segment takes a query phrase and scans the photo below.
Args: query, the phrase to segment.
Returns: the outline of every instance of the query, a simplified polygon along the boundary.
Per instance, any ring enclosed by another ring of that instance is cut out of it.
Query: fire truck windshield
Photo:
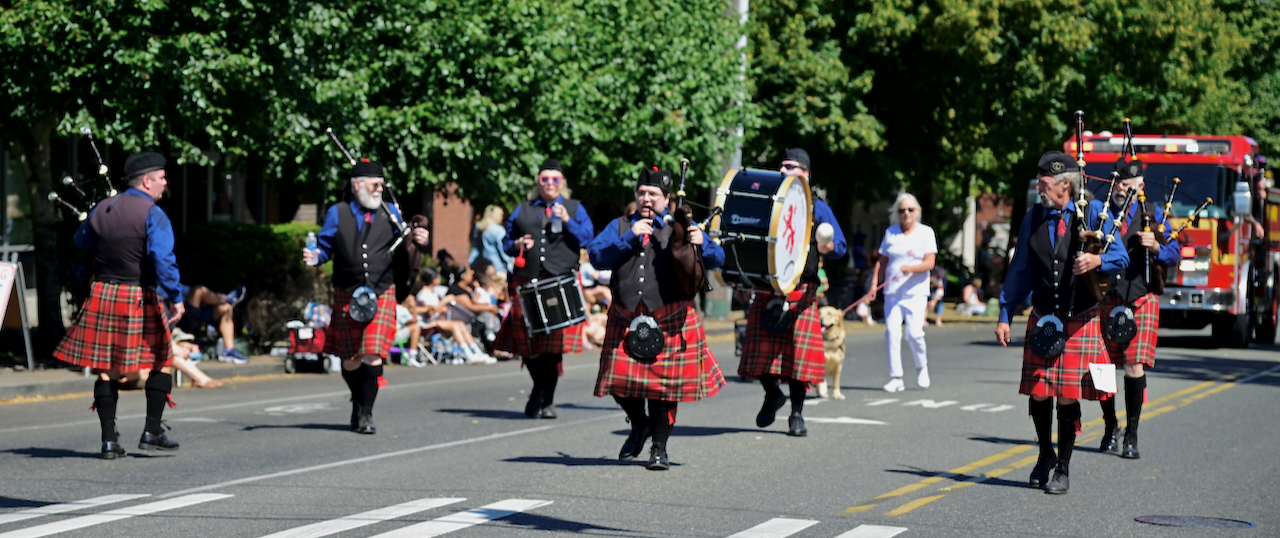
[[[1148,203],[1154,203],[1163,211],[1174,177],[1180,178],[1181,182],[1176,192],[1176,197],[1172,206],[1172,217],[1188,217],[1207,196],[1215,202],[1199,215],[1208,218],[1227,217],[1227,213],[1228,175],[1234,175],[1234,171],[1215,164],[1147,164],[1144,190]],[[1095,177],[1110,178],[1114,166],[1110,164],[1092,163],[1086,165],[1085,173]],[[1089,187],[1097,199],[1105,199],[1110,184],[1098,181],[1089,181]]]

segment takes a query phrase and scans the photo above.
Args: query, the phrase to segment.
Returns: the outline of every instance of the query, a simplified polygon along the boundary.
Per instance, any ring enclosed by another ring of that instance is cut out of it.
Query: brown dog
[[[845,360],[846,350],[844,342],[846,334],[843,324],[844,320],[842,310],[829,306],[824,306],[819,309],[819,317],[822,328],[826,376],[832,379],[832,385],[831,397],[837,400],[845,400],[840,390],[840,384],[842,365]],[[818,385],[818,396],[825,399],[828,395],[828,384],[825,378],[823,382]]]

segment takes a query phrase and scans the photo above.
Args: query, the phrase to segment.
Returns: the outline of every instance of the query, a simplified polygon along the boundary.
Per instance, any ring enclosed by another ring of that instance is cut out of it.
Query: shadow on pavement
[[[702,437],[736,433],[757,433],[778,434],[785,435],[785,431],[772,430],[755,428],[713,427],[687,426],[683,426],[676,424],[673,429],[672,434],[673,437]],[[623,435],[630,432],[627,429]]]
[[[615,411],[621,411],[621,408],[616,405],[610,406],[590,406],[571,403],[558,403],[554,405],[558,408],[567,409],[592,410]]]
[[[600,526],[523,512],[506,517],[501,520],[505,525],[516,526],[539,531],[565,531],[577,533],[591,532],[596,533],[602,531],[610,535],[636,535],[634,531],[624,529]]]
[[[1041,488],[1032,488],[1027,481],[1008,480],[1003,478],[995,477],[997,478],[987,478],[977,485],[989,485],[1030,489],[1043,489]],[[889,469],[887,472],[899,474],[905,474],[918,476],[924,478],[929,478],[943,474],[941,471],[932,471],[916,468],[908,469]],[[976,477],[968,475],[957,475],[948,480],[957,483],[963,482]],[[944,483],[935,484],[936,489],[942,489],[947,487]],[[1027,469],[1028,476],[1031,469]]]
[[[351,431],[350,424],[324,423],[306,423],[304,424],[266,425],[260,425],[244,426],[242,431],[252,431],[262,429],[294,429],[311,430],[334,431]]]
[[[1029,437],[1024,439],[1014,439],[997,437],[975,436],[969,437],[969,440],[993,444],[1014,445],[1035,445],[1032,438],[1034,435],[1034,431],[1029,429],[1028,432]]]
[[[8,453],[27,456],[32,458],[49,459],[74,458],[85,458],[100,459],[100,453],[96,452],[83,452],[65,449],[32,447],[33,448],[24,448],[4,450],[3,453]]]
[[[31,508],[43,506],[50,504],[49,502],[34,501],[25,499],[19,499],[1,496],[0,497],[0,508]]]
[[[974,340],[969,343],[969,345],[996,347],[1006,347],[1001,345],[995,340],[994,333],[990,338],[979,340]],[[1020,338],[1011,338],[1011,340],[1007,347],[1013,349],[1023,348],[1025,340]],[[1018,331],[1014,330],[1014,334]]]
[[[1278,366],[1276,361],[1211,358],[1179,358],[1157,357],[1155,368],[1146,369],[1147,375],[1162,378],[1180,379],[1194,381],[1219,381],[1228,375],[1236,375],[1237,379]],[[1280,386],[1280,374],[1273,374],[1260,376],[1251,380],[1250,384],[1273,386]]]
[[[525,456],[501,460],[505,462],[553,464],[569,467],[598,466],[644,466],[647,462],[647,458],[642,457],[632,461],[622,461],[615,458],[604,458],[600,457],[590,458],[574,457],[561,452],[558,456]],[[672,467],[681,465],[672,461]]]
[[[473,418],[483,418],[528,421],[533,420],[521,411],[488,409],[438,409],[437,412],[464,415]],[[566,407],[561,405],[557,405],[557,407]]]

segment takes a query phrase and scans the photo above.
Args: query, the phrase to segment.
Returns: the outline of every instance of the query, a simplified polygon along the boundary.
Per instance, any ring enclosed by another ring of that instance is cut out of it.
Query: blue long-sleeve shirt
[[[171,223],[164,211],[157,205],[152,205],[148,211],[146,221],[147,243],[147,254],[155,273],[155,279],[159,293],[166,299],[173,303],[183,302],[184,297],[180,282],[180,277],[176,259],[173,249],[175,241]],[[86,219],[78,228],[73,240],[77,248],[90,249],[97,249],[98,237],[91,224],[91,219]],[[150,195],[136,188],[130,188],[119,195],[143,197],[155,201]],[[148,275],[143,275],[143,281],[150,280]],[[97,210],[96,205],[90,214]]]
[[[1167,242],[1160,246],[1156,259],[1166,267],[1176,267],[1181,260],[1180,247],[1176,237],[1171,236],[1172,228],[1167,226],[1163,236]],[[1135,220],[1139,201],[1134,200],[1130,206],[1127,220],[1130,226],[1141,226],[1141,222]],[[1164,220],[1164,212],[1155,204],[1149,204],[1153,210],[1153,222],[1158,223]],[[1153,232],[1160,233],[1154,229]],[[1136,262],[1131,260],[1131,264]]]
[[[593,225],[585,209],[582,204],[578,204],[577,212],[570,220],[563,223],[565,229],[576,241],[577,245],[584,246],[592,241],[594,232]],[[502,243],[504,252],[514,257],[519,250],[514,244],[516,240],[522,238],[523,234],[517,235],[515,229],[515,223],[520,212],[524,207],[524,203],[515,208],[505,222],[506,236]],[[556,204],[564,204],[564,196],[558,196],[553,202],[549,203],[539,197],[532,201],[533,206],[545,211],[550,206]]]
[[[1044,209],[1040,220],[1032,219],[1035,212],[1034,207],[1023,220],[1019,232],[1016,252],[1008,268],[1000,296],[999,322],[1008,323],[1012,316],[1013,309],[1020,305],[1030,296],[1033,277],[1030,267],[1029,241],[1032,230],[1038,229],[1043,221],[1055,215],[1060,215],[1064,226],[1070,229],[1076,226],[1074,212]],[[1120,241],[1115,241],[1106,250],[1099,254],[1101,265],[1096,271],[1109,275],[1113,275],[1128,268],[1129,260],[1126,249]],[[1099,200],[1092,200],[1087,206],[1086,217],[1090,227],[1098,221],[1098,215],[1102,212],[1103,206]],[[1104,234],[1111,233],[1115,225],[1114,219],[1109,219],[1103,226]],[[1050,245],[1056,244],[1056,236],[1051,228],[1050,233]]]
[[[612,269],[628,255],[641,245],[641,238],[632,232],[631,226],[620,233],[617,219],[612,219],[602,232],[589,242],[587,249],[592,265],[599,269]],[[710,241],[704,241],[701,249],[706,270],[713,270],[723,266],[725,258],[724,250],[721,246]],[[665,224],[662,217],[668,213],[664,211],[659,215],[651,220],[655,230],[662,228]],[[628,220],[632,225],[641,218],[638,211],[629,216]],[[708,237],[704,231],[704,239]]]
[[[832,251],[823,256],[829,260],[834,260],[844,257],[847,251],[847,242],[845,237],[839,224],[836,220],[834,213],[828,204],[821,200],[815,200],[813,215],[814,220],[813,225],[815,232],[817,226],[823,223],[828,223],[833,227],[834,231],[833,239],[834,247]]]
[[[356,200],[352,200],[345,204],[340,202],[331,206],[328,210],[320,232],[317,237],[318,255],[317,266],[331,259],[333,246],[338,227],[339,217],[339,210],[348,210],[356,217],[357,231],[363,228],[365,216],[369,215],[371,225],[380,221],[377,217],[377,210],[367,209]],[[397,219],[404,221],[402,216],[395,204],[386,204],[389,211]],[[399,228],[389,219],[386,225],[393,227],[393,234],[398,236],[400,232]]]
[[[495,223],[490,225],[486,229],[475,231],[476,236],[473,241],[473,247],[469,255],[468,264],[474,263],[477,258],[483,257],[495,265],[502,274],[512,271],[512,256],[508,255],[503,247],[504,240],[506,236],[503,226]]]

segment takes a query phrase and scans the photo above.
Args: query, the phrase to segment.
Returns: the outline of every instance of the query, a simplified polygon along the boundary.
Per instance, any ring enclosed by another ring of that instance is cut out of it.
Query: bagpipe
[[[49,201],[61,204],[65,208],[76,214],[79,221],[85,221],[92,210],[100,200],[93,197],[82,188],[82,184],[90,183],[94,180],[88,180],[82,183],[76,181],[69,174],[62,178],[62,184],[72,188],[77,192],[82,203],[87,204],[88,211],[83,210],[78,206],[64,198],[55,191],[50,191],[47,197]],[[103,160],[91,130],[87,125],[80,129],[81,134],[87,137],[95,159],[97,177],[101,179],[106,185],[106,199],[115,196],[119,193],[113,185],[109,176],[109,168]]]
[[[393,254],[406,238],[412,235],[413,229],[419,226],[418,221],[408,225],[399,217],[400,206],[394,192],[392,184],[384,179],[384,191],[390,195],[391,202],[382,201],[382,207],[398,231],[397,235],[387,251]],[[371,321],[377,314],[377,295],[367,283],[359,287],[353,292],[348,314],[357,322],[364,323]],[[356,158],[351,154],[333,131],[332,127],[327,127],[325,132],[329,139],[343,155],[353,168],[357,163]],[[397,212],[390,211],[393,206]]]

